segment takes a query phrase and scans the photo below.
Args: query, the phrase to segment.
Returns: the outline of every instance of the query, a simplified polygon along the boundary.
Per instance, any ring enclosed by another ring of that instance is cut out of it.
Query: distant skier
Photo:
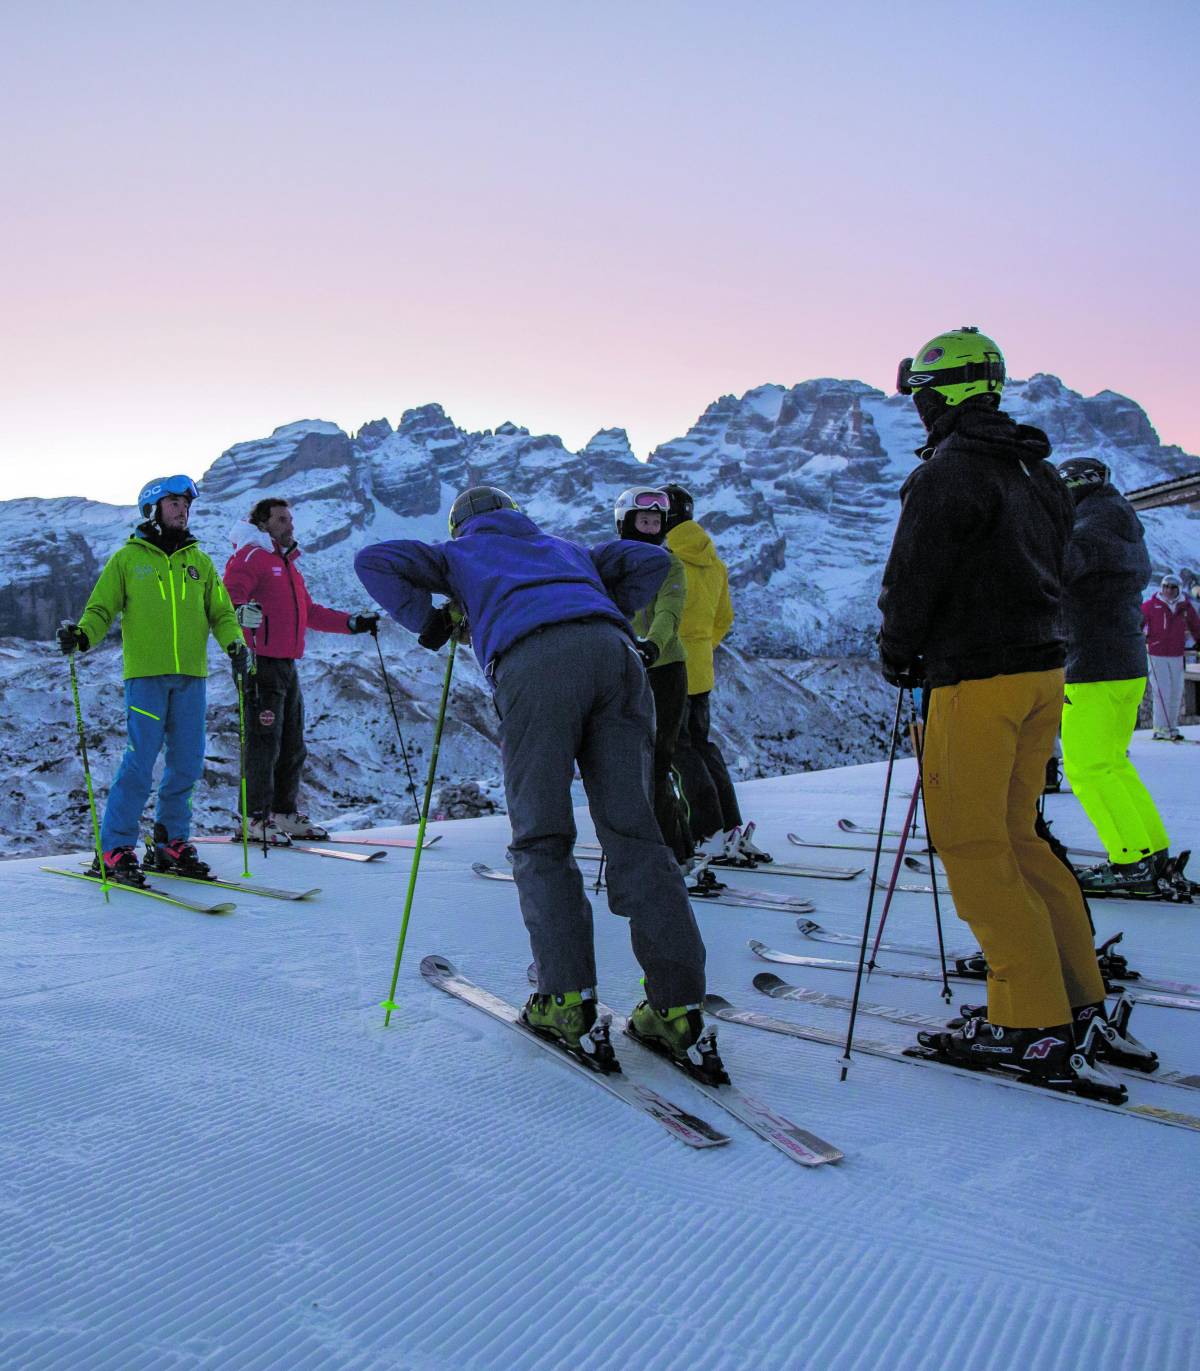
[[[675,767],[690,816],[691,835],[697,846],[719,837],[718,852],[726,857],[764,855],[741,837],[742,818],[732,779],[717,743],[710,737],[711,718],[710,697],[715,684],[714,651],[731,629],[734,619],[729,592],[727,567],[718,555],[712,538],[694,518],[694,499],[683,486],[673,483],[663,487],[670,499],[666,546],[685,565],[687,596],[679,633],[687,658],[687,708],[675,751]]]
[[[102,859],[109,879],[126,884],[144,884],[136,850],[142,814],[152,786],[155,762],[165,745],[165,766],[159,785],[153,843],[147,857],[149,867],[203,877],[210,871],[189,841],[192,792],[204,769],[207,642],[210,632],[230,657],[235,675],[245,678],[247,654],[232,606],[212,563],[188,530],[190,507],[198,492],[190,477],[179,475],[149,481],[137,498],[142,521],[124,545],[108,559],[78,623],[66,623],[56,633],[62,652],[86,651],[100,642],[118,616],[121,620],[128,743],[108,798],[101,826]]]
[[[228,560],[223,578],[256,661],[250,688],[246,757],[248,814],[254,838],[284,845],[294,839],[327,839],[328,832],[299,809],[298,793],[307,752],[304,736],[304,705],[296,664],[304,654],[306,629],[338,634],[376,633],[380,616],[375,613],[348,614],[314,603],[297,564],[301,552],[294,538],[294,519],[287,499],[269,496],[256,502],[245,521],[234,528],[234,552]]]
[[[670,571],[665,550],[646,543],[613,540],[588,550],[543,532],[502,490],[482,485],[459,494],[449,515],[451,541],[432,545],[411,541],[383,542],[359,551],[354,567],[370,594],[429,649],[439,650],[455,628],[450,606],[432,607],[431,593],[446,595],[465,612],[477,659],[494,689],[512,839],[509,850],[538,974],[538,988],[521,1011],[524,1023],[601,1071],[616,1069],[606,1024],[597,1019],[592,914],[572,851],[577,834],[570,795],[574,764],[579,767],[599,838],[608,857],[608,900],[614,911],[629,917],[634,952],[645,972],[646,997],[629,1018],[632,1032],[689,1071],[713,1082],[725,1079],[714,1032],[702,1019],[705,952],[678,866],[659,833],[649,793],[653,751],[652,696],[627,618],[651,601]]]
[[[694,848],[685,818],[681,816],[671,774],[678,737],[688,704],[686,655],[678,634],[687,594],[685,566],[670,552],[670,571],[651,602],[631,617],[636,643],[645,663],[655,705],[655,735],[653,781],[654,810],[663,838],[683,866],[692,859]],[[663,490],[635,486],[619,495],[614,512],[617,537],[662,546],[665,540],[669,498]]]
[[[1189,633],[1194,645],[1200,645],[1200,613],[1189,597],[1183,594],[1180,578],[1169,572],[1162,577],[1159,589],[1141,605],[1142,626],[1147,638],[1155,740],[1184,741],[1177,725],[1183,694],[1185,655]]]
[[[1143,527],[1132,505],[1112,486],[1109,469],[1100,459],[1085,457],[1065,461],[1058,468],[1076,504],[1075,522],[1064,565],[1063,622],[1067,638],[1066,688],[1062,727],[1064,766],[1071,786],[1105,846],[1110,861],[1080,874],[1085,893],[1157,895],[1160,879],[1175,879],[1168,853],[1168,835],[1154,802],[1127,754],[1146,686],[1146,651],[1141,629],[1140,594],[1151,573]]]
[[[900,519],[883,579],[881,651],[885,678],[902,688],[925,684],[930,692],[924,752],[924,789],[930,835],[944,863],[958,913],[979,939],[989,970],[987,1019],[971,1017],[957,1032],[921,1033],[921,1042],[952,1062],[1003,1068],[1042,1084],[1111,1094],[1119,1088],[1102,1072],[1084,1064],[1082,1079],[1071,1060],[1093,1017],[1104,1012],[1105,993],[1079,884],[1035,832],[1036,807],[1062,711],[1065,650],[1057,625],[1063,564],[1074,515],[1072,497],[1048,461],[1051,445],[1039,429],[1017,424],[998,408],[1006,373],[998,346],[972,327],[939,335],[899,366],[898,390],[911,396],[929,436],[918,467],[902,486]]]

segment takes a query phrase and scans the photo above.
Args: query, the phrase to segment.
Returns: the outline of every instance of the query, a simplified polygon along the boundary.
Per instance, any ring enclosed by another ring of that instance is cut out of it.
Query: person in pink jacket
[[[259,500],[234,533],[234,550],[222,576],[248,643],[257,658],[247,703],[247,805],[255,839],[287,844],[294,838],[319,839],[329,835],[298,809],[298,791],[307,750],[304,739],[304,706],[295,662],[303,656],[306,630],[345,634],[378,633],[378,613],[347,614],[315,603],[296,564],[301,551],[294,540],[293,514],[287,501],[277,496]]]
[[[1182,741],[1183,737],[1177,726],[1183,691],[1185,650],[1189,634],[1194,645],[1200,645],[1200,614],[1190,599],[1183,594],[1179,577],[1169,573],[1162,578],[1159,590],[1141,605],[1143,629],[1146,634],[1153,705],[1154,739],[1159,740]]]

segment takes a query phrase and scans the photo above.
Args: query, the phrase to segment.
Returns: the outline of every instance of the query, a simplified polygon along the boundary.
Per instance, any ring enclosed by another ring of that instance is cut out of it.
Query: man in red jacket
[[[304,740],[304,708],[295,662],[303,656],[306,628],[338,634],[377,633],[378,613],[347,614],[314,603],[296,564],[300,551],[293,536],[293,517],[288,502],[278,496],[260,499],[234,534],[235,549],[222,576],[248,643],[258,660],[248,701],[247,802],[255,837],[286,844],[294,838],[319,839],[329,835],[298,809],[298,789],[307,752]]]
[[[1153,706],[1154,740],[1184,741],[1176,723],[1182,702],[1186,638],[1190,634],[1194,644],[1200,645],[1200,614],[1187,596],[1183,594],[1179,577],[1169,573],[1162,578],[1159,590],[1141,605],[1143,629],[1146,634]]]

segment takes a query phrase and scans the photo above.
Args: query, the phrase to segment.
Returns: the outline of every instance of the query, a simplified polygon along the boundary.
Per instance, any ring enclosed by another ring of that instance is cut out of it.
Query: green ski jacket
[[[207,677],[207,643],[210,630],[223,650],[243,638],[229,596],[213,564],[193,538],[172,553],[166,553],[139,529],[106,563],[78,624],[92,647],[102,640],[118,615],[122,618],[124,679],[174,674]]]
[[[667,576],[650,604],[635,613],[631,622],[638,638],[653,641],[661,653],[654,663],[656,668],[686,659],[686,653],[679,636],[679,627],[683,616],[687,594],[686,570],[683,563],[675,554],[668,551],[670,566]]]

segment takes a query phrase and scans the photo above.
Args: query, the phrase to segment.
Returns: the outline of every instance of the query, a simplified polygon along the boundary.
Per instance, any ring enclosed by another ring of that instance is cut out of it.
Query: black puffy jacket
[[[883,615],[882,648],[898,664],[923,659],[928,686],[1063,667],[1066,653],[1059,623],[1063,562],[1074,519],[1073,498],[1055,469],[1047,463],[1051,446],[1042,430],[1018,424],[1004,412],[969,403],[947,411],[932,428],[927,460],[903,483],[901,512],[878,603]]]
[[[1140,607],[1143,591],[1151,576],[1151,562],[1145,543],[1143,526],[1131,504],[1110,484],[1089,488],[1079,503],[1064,570],[1063,625],[1067,640],[1066,680],[1071,683],[1134,679],[1148,673]]]

